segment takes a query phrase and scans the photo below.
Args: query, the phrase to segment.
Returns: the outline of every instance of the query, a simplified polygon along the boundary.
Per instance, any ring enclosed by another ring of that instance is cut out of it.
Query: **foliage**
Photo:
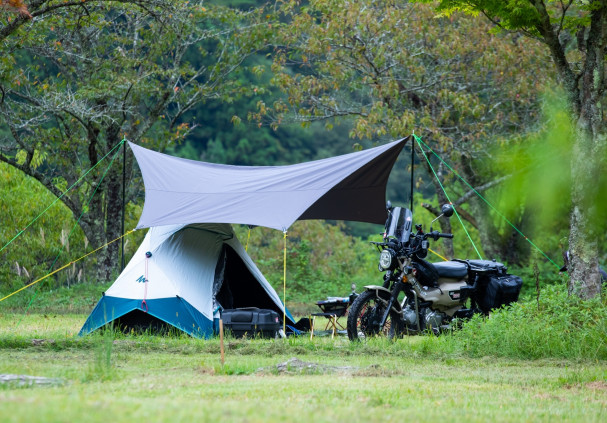
[[[439,0],[437,10],[448,15],[456,11],[460,11],[475,15],[481,13],[486,16],[500,27],[507,30],[521,30],[530,35],[538,37],[542,36],[540,29],[544,24],[542,9],[547,12],[551,22],[566,30],[577,30],[581,27],[589,24],[590,17],[588,12],[597,6],[590,2],[578,2],[564,6],[562,2],[555,0],[548,0],[542,7],[529,2],[514,0],[505,1],[495,0],[484,0],[473,2],[465,0]],[[570,8],[572,13],[567,13]]]
[[[82,231],[76,231],[69,237],[73,223],[71,214],[63,204],[59,203],[52,207],[34,223],[26,229],[26,233],[4,248],[0,255],[5,265],[0,267],[0,290],[7,295],[9,290],[17,289],[28,283],[65,264],[73,257],[84,252],[85,248]],[[0,218],[2,222],[0,226],[0,239],[3,247],[15,237],[52,203],[54,198],[33,178],[27,177],[8,165],[0,163],[0,178],[3,188],[0,192]],[[82,279],[82,264],[80,263],[62,274],[62,279],[67,283],[75,283]]]
[[[272,83],[283,91],[284,97],[270,104],[260,101],[257,113],[250,115],[254,120],[280,127],[284,122],[297,121],[306,125],[312,122],[324,122],[329,129],[335,122],[352,122],[351,137],[360,140],[380,141],[402,137],[415,132],[474,186],[484,186],[504,176],[499,169],[483,167],[479,162],[492,160],[489,147],[505,136],[524,131],[538,120],[538,94],[543,84],[550,82],[553,74],[545,71],[546,54],[538,43],[506,34],[487,35],[490,25],[465,16],[455,18],[437,18],[432,7],[401,1],[369,1],[348,2],[348,8],[335,1],[287,2],[282,9],[286,21],[278,35],[280,42],[274,54]],[[415,186],[425,185],[424,195],[431,196],[435,191],[441,204],[447,201],[436,179],[416,145],[418,156]],[[467,201],[469,189],[431,157],[441,183],[456,191],[451,200],[458,206]],[[396,191],[401,201],[408,190],[406,165],[397,166],[399,189],[390,188],[390,199]],[[470,214],[463,216],[483,233],[487,233],[483,220],[489,213],[477,213],[478,209],[471,207]],[[492,238],[482,239],[488,250],[508,251],[505,245],[488,246]],[[449,233],[449,225],[440,228]]]
[[[249,88],[237,85],[229,76],[246,57],[265,44],[270,30],[266,16],[261,10],[239,11],[217,5],[206,7],[199,1],[174,4],[165,2],[143,2],[139,4],[95,2],[84,7],[57,8],[42,20],[36,20],[15,30],[4,42],[0,71],[2,93],[0,129],[1,160],[37,179],[77,216],[83,215],[79,223],[91,244],[97,247],[118,236],[121,205],[121,172],[116,165],[106,175],[98,168],[76,189],[64,195],[64,189],[76,180],[76,175],[83,173],[116,147],[125,135],[129,140],[160,149],[185,137],[193,125],[179,119],[198,103],[211,99],[228,100]],[[99,278],[108,279],[117,257],[117,247],[111,246],[103,252],[97,267]],[[127,159],[127,182],[138,181],[133,175],[133,158]],[[129,199],[140,196],[140,184],[130,184]]]
[[[35,180],[4,163],[0,163],[0,178],[3,182],[3,188],[0,192],[0,240],[1,244],[0,260],[3,264],[0,268],[0,294],[6,295],[81,257],[92,250],[91,245],[77,225],[70,211]],[[67,288],[79,283],[98,283],[91,275],[90,269],[94,269],[97,259],[97,255],[91,255],[23,292],[6,301],[13,306],[25,306],[35,291],[45,288],[36,301],[43,305],[53,294],[53,290],[63,286]],[[126,261],[133,254],[144,235],[144,230],[128,236],[125,241]],[[134,227],[141,211],[138,207],[129,205],[126,215],[126,229]],[[74,299],[69,299],[61,305],[69,310],[74,304]],[[96,301],[101,291],[97,285],[94,296]],[[16,237],[24,229],[24,233]]]
[[[478,231],[467,222],[463,220],[460,222],[455,215],[450,218],[453,236],[453,248],[454,254],[451,258],[448,251],[445,247],[444,239],[435,242],[431,242],[430,247],[435,252],[448,259],[456,258],[461,259],[478,259],[477,249],[484,259],[485,256],[479,237]],[[430,231],[430,228],[437,229],[439,222],[435,222],[433,227],[431,221],[438,217],[420,205],[430,203],[439,205],[436,196],[430,199],[426,198],[420,193],[416,193],[414,197],[414,224],[421,224],[426,232]],[[430,253],[427,259],[432,262],[438,261],[442,261],[442,258],[434,254]],[[462,210],[466,210],[467,206],[462,206]],[[443,216],[441,219],[446,220]]]
[[[316,301],[324,299],[328,296],[348,296],[351,291],[351,284],[357,284],[359,291],[362,286],[376,282],[381,275],[377,270],[377,255],[374,249],[369,243],[357,238],[344,234],[342,222],[334,225],[320,221],[297,221],[289,230],[287,236],[287,305],[299,311],[302,303],[308,304],[308,308],[302,307],[301,312],[307,312]],[[246,225],[236,228],[237,236],[246,247],[249,254],[265,276],[282,298],[284,266],[284,236],[280,231],[259,227],[251,229],[250,234]]]
[[[573,155],[571,139],[575,130],[569,117],[563,94],[559,89],[546,95],[543,102],[542,115],[542,125],[534,132],[519,135],[508,142],[508,148],[502,148],[494,152],[495,161],[487,165],[501,168],[513,176],[491,192],[491,201],[495,203],[496,210],[492,210],[493,219],[501,219],[501,224],[495,226],[500,236],[504,236],[509,225],[500,215],[504,215],[510,219],[514,216],[527,215],[524,223],[526,236],[550,257],[556,267],[562,265],[562,254],[568,249],[569,219],[573,186],[570,170]],[[593,222],[595,231],[605,231],[604,221],[600,219]],[[607,244],[605,239],[601,238],[598,245],[600,253],[605,254]],[[603,192],[606,188],[603,180],[598,180],[596,184],[601,186]],[[529,246],[530,254],[537,254],[536,248]],[[545,258],[538,256],[541,261]]]
[[[503,309],[492,312],[489,318],[478,316],[464,324],[461,334],[453,335],[466,354],[474,357],[483,356],[505,357],[526,359],[553,358],[596,360],[607,360],[607,322],[605,315],[607,311],[607,303],[599,298],[588,300],[581,300],[577,297],[567,295],[561,284],[542,286],[538,308],[537,300],[532,297]]]
[[[569,292],[576,292],[581,298],[590,298],[601,294],[601,281],[598,263],[599,235],[596,226],[606,212],[599,205],[605,192],[596,182],[600,179],[603,161],[607,152],[606,134],[607,128],[603,113],[606,98],[605,93],[606,76],[604,70],[604,53],[607,41],[603,35],[607,28],[607,3],[599,1],[562,2],[558,1],[536,2],[523,2],[516,0],[502,1],[486,0],[475,2],[464,0],[440,0],[436,10],[448,15],[456,10],[475,15],[482,14],[499,28],[527,35],[544,43],[559,77],[558,82],[563,89],[574,130],[570,138],[572,157],[570,171],[572,188],[571,192],[569,246],[571,253]]]
[[[254,111],[258,101],[273,102],[278,98],[277,89],[270,84],[270,61],[262,51],[248,58],[233,73],[234,84],[242,88],[241,95],[226,101],[214,100],[209,101],[202,107],[197,107],[183,116],[182,122],[195,122],[184,145],[174,145],[168,150],[186,158],[224,164],[243,165],[274,165],[289,164],[331,156],[351,151],[348,144],[343,142],[348,138],[346,125],[339,127],[334,131],[327,132],[322,125],[314,125],[303,132],[299,125],[292,124],[273,128],[246,120],[247,113]]]
[[[402,137],[416,130],[432,134],[433,140],[445,148],[452,143],[460,143],[469,147],[495,133],[516,128],[523,122],[533,121],[536,86],[530,82],[527,73],[541,64],[542,56],[531,58],[521,54],[524,49],[538,50],[534,43],[522,44],[519,40],[501,36],[485,37],[487,26],[479,25],[478,21],[463,18],[456,20],[435,19],[432,9],[407,2],[360,1],[350,3],[348,8],[333,1],[315,1],[309,5],[290,9],[292,2],[284,10],[290,20],[280,35],[285,39],[275,55],[273,81],[286,93],[287,99],[270,106],[261,104],[257,118],[273,117],[275,124],[293,114],[305,122],[351,116],[356,120],[351,137],[377,139]]]
[[[23,15],[31,19],[32,15],[30,14],[26,5],[23,0],[0,0],[0,9],[5,8],[6,10],[15,12]]]

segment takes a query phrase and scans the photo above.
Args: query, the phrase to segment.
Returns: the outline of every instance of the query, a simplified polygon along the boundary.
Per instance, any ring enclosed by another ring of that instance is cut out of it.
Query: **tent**
[[[154,227],[149,230],[134,256],[110,288],[105,292],[80,331],[80,336],[89,333],[111,322],[122,329],[171,325],[195,337],[210,337],[214,332],[219,308],[257,307],[276,310],[281,315],[286,312],[287,324],[293,324],[293,318],[283,307],[279,297],[248,255],[238,240],[229,224],[189,224]]]
[[[297,220],[310,219],[348,220],[375,223],[384,223],[386,218],[385,207],[385,194],[388,177],[397,158],[408,138],[373,148],[330,158],[286,166],[230,166],[183,159],[152,151],[129,142],[143,176],[145,188],[145,203],[137,228],[176,224],[187,224],[195,222],[244,224],[269,227],[285,231]]]

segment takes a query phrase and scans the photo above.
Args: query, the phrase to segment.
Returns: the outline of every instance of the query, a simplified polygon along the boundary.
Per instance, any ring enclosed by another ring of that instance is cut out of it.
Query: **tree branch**
[[[454,205],[460,205],[464,203],[471,197],[477,193],[479,193],[499,184],[511,177],[513,175],[507,175],[472,189],[467,192],[454,202]]]
[[[460,216],[466,220],[476,229],[478,229],[478,224],[476,219],[470,214],[465,210],[461,208],[457,208],[457,212]],[[435,207],[430,204],[426,203],[421,203],[421,206],[437,217],[441,215],[441,211]]]

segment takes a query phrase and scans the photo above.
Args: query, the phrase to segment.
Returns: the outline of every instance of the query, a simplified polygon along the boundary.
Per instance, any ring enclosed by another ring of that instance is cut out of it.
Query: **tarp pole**
[[[287,267],[286,263],[287,255],[287,230],[283,229],[284,238],[283,259],[283,332],[286,337],[286,275]]]
[[[414,199],[413,200],[414,188],[414,143],[412,139],[411,140],[411,172],[410,176],[411,180],[410,197],[410,207],[411,213],[413,213]]]
[[[122,218],[121,233],[124,234],[125,228],[125,210],[126,200],[125,196],[126,174],[126,138],[123,138],[122,142],[123,144],[123,157],[122,180]],[[122,240],[121,251],[122,255],[121,260],[121,273],[125,267],[125,241],[123,236]]]

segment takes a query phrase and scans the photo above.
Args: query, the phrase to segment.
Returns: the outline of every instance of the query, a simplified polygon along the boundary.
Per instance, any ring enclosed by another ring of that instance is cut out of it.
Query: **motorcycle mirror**
[[[441,208],[441,214],[434,219],[431,223],[432,224],[437,220],[443,216],[447,217],[451,217],[454,213],[454,209],[452,205],[448,204],[444,204]]]
[[[441,207],[441,214],[447,217],[451,217],[453,215],[454,211],[454,209],[452,205],[450,204],[445,204]]]

